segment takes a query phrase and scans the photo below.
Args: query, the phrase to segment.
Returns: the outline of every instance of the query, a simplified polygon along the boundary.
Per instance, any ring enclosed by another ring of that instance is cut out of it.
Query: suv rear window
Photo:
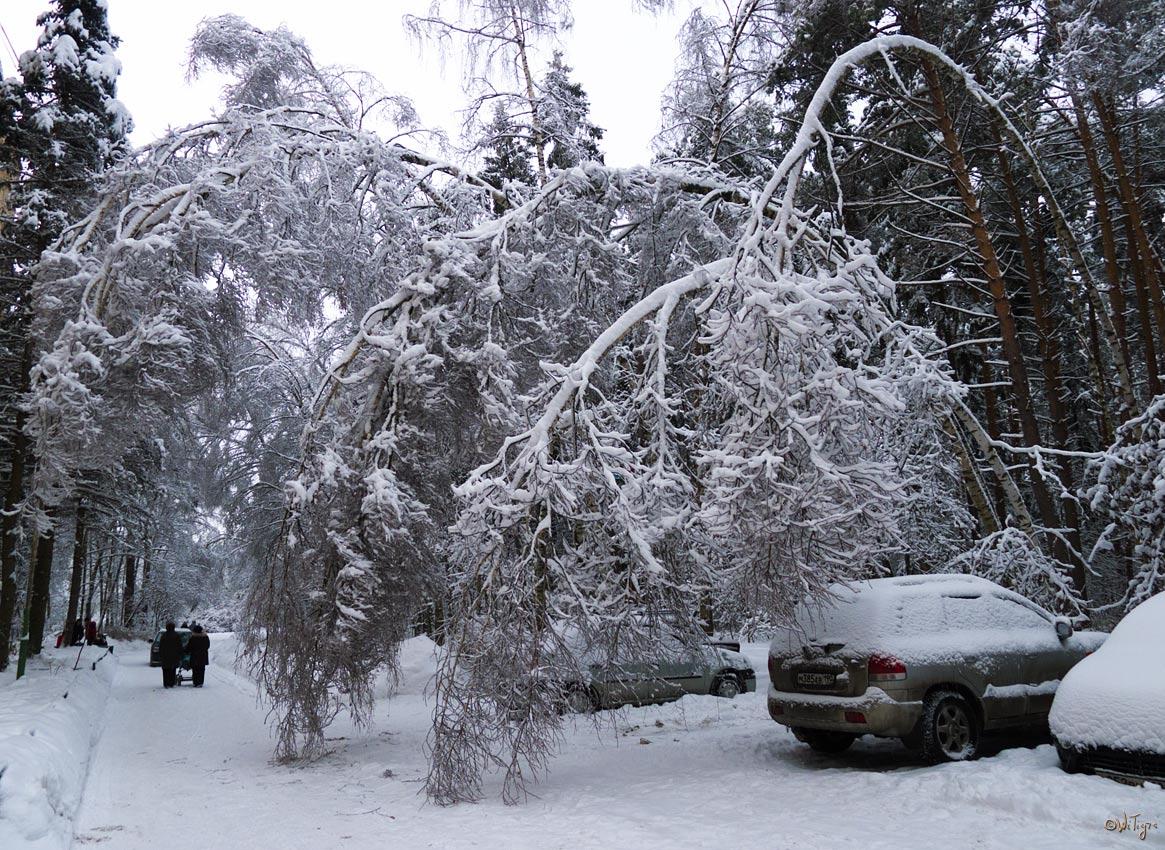
[[[867,647],[888,636],[903,637],[941,633],[947,631],[942,597],[937,594],[908,590],[888,592],[863,590],[857,593],[843,591],[831,602],[803,604],[797,608],[795,627],[790,635],[794,648],[807,640],[817,644],[834,643],[846,645],[851,651]]]

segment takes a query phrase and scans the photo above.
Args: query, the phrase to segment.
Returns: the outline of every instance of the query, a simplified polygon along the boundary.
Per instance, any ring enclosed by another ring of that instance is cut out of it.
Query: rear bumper
[[[923,713],[922,701],[905,700],[899,701],[880,688],[870,687],[862,696],[848,697],[776,691],[771,686],[768,692],[768,710],[773,720],[786,726],[889,737],[905,737],[913,731]],[[865,722],[856,722],[846,719],[846,712],[860,712]]]
[[[1068,746],[1057,740],[1056,745],[1061,764],[1066,772],[1095,774],[1127,784],[1140,784],[1146,781],[1165,785],[1165,754],[1103,746]]]

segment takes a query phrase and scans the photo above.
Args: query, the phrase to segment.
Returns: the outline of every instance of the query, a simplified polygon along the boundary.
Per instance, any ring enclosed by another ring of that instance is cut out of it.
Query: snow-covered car
[[[709,644],[692,645],[672,635],[664,635],[655,651],[622,649],[612,657],[593,648],[575,649],[575,660],[569,667],[579,671],[579,675],[568,677],[553,673],[551,679],[563,711],[581,713],[629,705],[643,705],[673,701],[687,694],[699,694],[733,698],[742,693],[756,691],[756,673],[745,656],[724,646]]]
[[[797,738],[819,752],[842,752],[861,734],[899,738],[932,761],[974,758],[982,732],[1013,727],[1036,726],[1045,723],[1057,686],[1069,669],[1104,641],[1104,633],[1074,630],[1068,619],[1056,617],[1024,597],[981,578],[952,574],[887,578],[832,586],[822,603],[800,605],[791,626],[776,633],[770,646],[768,708],[772,720],[788,726]]]
[[[1165,667],[1161,656],[1165,643],[1165,592],[1143,602],[1121,620],[1104,646],[1073,669],[1064,680],[1053,702],[1049,723],[1064,771],[1093,773],[1128,782],[1150,781],[1165,784]]]

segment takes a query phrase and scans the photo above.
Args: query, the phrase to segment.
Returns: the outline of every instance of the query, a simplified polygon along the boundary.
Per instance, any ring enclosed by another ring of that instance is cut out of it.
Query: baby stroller
[[[189,651],[185,647],[185,642],[184,640],[182,661],[176,671],[175,685],[178,686],[184,681],[189,681],[191,678],[191,664]]]

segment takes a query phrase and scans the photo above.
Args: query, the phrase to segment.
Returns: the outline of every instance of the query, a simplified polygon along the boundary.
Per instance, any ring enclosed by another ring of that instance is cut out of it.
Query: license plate
[[[796,683],[801,686],[823,687],[832,687],[835,683],[835,675],[824,673],[796,673]]]

